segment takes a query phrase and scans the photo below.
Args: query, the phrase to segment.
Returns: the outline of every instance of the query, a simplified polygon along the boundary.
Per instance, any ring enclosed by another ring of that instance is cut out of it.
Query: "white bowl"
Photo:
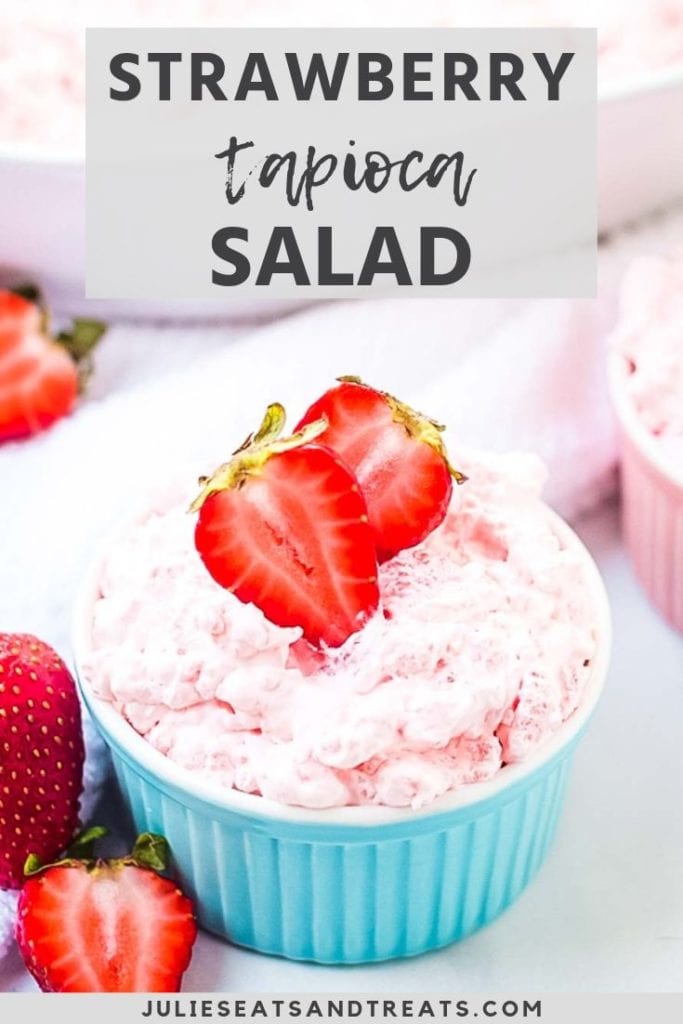
[[[0,144],[0,282],[4,284],[34,283],[39,286],[51,309],[71,316],[81,314],[106,318],[143,318],[167,320],[267,320],[305,305],[305,301],[217,295],[215,299],[137,300],[86,300],[85,295],[85,164],[83,156],[66,152],[44,152],[34,146]]]
[[[598,108],[598,219],[600,232],[605,233],[630,223],[647,214],[664,208],[683,195],[683,64],[600,85]]]
[[[31,280],[41,285],[53,307],[71,314],[86,311],[91,315],[186,319],[266,319],[301,306],[303,302],[262,298],[242,298],[237,295],[198,300],[86,301],[84,297],[85,263],[85,172],[83,155],[65,152],[51,153],[32,146],[0,144],[0,274],[15,280]],[[683,65],[663,70],[644,74],[600,88],[598,111],[598,168],[599,230],[603,234],[664,206],[683,194]]]

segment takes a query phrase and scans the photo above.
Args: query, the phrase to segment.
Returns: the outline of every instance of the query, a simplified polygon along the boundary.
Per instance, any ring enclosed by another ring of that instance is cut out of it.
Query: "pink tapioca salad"
[[[594,25],[598,27],[598,48],[601,79],[610,80],[683,62],[683,5],[677,0],[553,0],[425,0],[418,8],[404,0],[385,5],[359,5],[351,10],[348,4],[310,0],[117,0],[63,0],[51,4],[41,0],[9,0],[0,6],[0,141],[25,143],[51,151],[82,152],[84,145],[85,67],[85,26],[126,26],[315,25],[413,25],[473,26]]]
[[[612,339],[613,349],[622,365],[616,386],[624,390],[642,426],[655,440],[660,453],[675,471],[683,471],[683,252],[674,258],[642,257],[633,262],[625,276],[621,289],[619,321]]]
[[[538,497],[545,471],[534,456],[471,456],[458,459],[469,480],[455,492],[444,520],[420,545],[403,551],[379,566],[380,609],[337,648],[311,648],[299,628],[276,626],[254,604],[244,603],[211,579],[193,547],[193,521],[183,507],[156,508],[130,526],[108,552],[100,573],[93,617],[91,650],[83,670],[94,693],[115,706],[151,745],[197,777],[287,804],[318,808],[364,804],[419,808],[456,788],[493,777],[504,765],[526,760],[580,705],[598,642],[582,554],[562,541],[554,519]]]

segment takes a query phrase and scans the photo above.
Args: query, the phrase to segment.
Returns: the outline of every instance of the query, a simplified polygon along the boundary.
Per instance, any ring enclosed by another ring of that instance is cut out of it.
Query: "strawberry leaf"
[[[67,351],[79,369],[79,382],[81,392],[85,387],[93,371],[92,354],[96,346],[109,327],[106,323],[92,318],[74,318],[70,330],[60,331],[54,338]],[[39,309],[42,315],[41,328],[44,334],[50,335],[50,318],[43,294],[38,286],[28,282],[11,289],[13,293],[35,304]]]
[[[164,872],[167,868],[170,855],[170,849],[167,840],[161,835],[150,833],[143,833],[136,840],[131,856],[132,860],[141,867],[146,867],[158,872]]]
[[[24,876],[27,877],[40,873],[44,866],[38,856],[34,854],[29,854],[24,864]]]
[[[82,831],[76,836],[66,852],[65,859],[76,859],[87,860],[92,858],[94,843],[108,834],[108,830],[100,826],[93,826]]]
[[[104,322],[87,318],[74,318],[70,331],[62,331],[58,333],[55,340],[64,347],[78,367],[79,389],[83,393],[93,371],[93,364],[92,355],[96,346],[107,330],[107,326]]]
[[[57,334],[56,339],[70,354],[75,362],[80,362],[90,356],[94,348],[107,330],[107,326],[104,322],[87,318],[74,318],[71,331],[62,331]]]

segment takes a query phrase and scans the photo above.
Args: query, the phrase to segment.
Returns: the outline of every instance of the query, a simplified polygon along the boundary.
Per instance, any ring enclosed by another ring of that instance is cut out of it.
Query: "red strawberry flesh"
[[[377,565],[365,502],[354,476],[335,453],[313,441],[325,424],[315,425],[301,437],[279,439],[285,415],[283,411],[275,416],[277,422],[263,429],[205,484],[204,491],[193,507],[200,512],[195,534],[196,547],[213,578],[243,601],[256,604],[271,621],[280,626],[300,626],[308,642],[336,647],[361,626],[378,605]]]
[[[27,334],[40,331],[41,316],[38,306],[12,291],[0,290],[0,356],[14,347],[17,341]]]
[[[172,881],[125,858],[118,861],[68,861],[48,867],[27,880],[18,900],[17,939],[27,967],[44,992],[177,992],[190,959],[197,930],[192,905]]]
[[[13,292],[0,289],[0,442],[22,439],[45,429],[73,410],[84,375],[88,370],[91,352],[106,328],[102,323],[88,319],[76,319],[70,332],[60,332],[55,339],[48,334],[46,313],[37,304]]]
[[[329,426],[320,436],[320,442],[334,449],[356,475],[366,500],[379,561],[384,561],[404,549],[418,544],[443,521],[451,498],[453,478],[462,483],[464,477],[450,466],[441,437],[442,427],[389,395],[349,378],[343,379],[309,408],[296,429],[301,429],[312,422],[324,418]]]

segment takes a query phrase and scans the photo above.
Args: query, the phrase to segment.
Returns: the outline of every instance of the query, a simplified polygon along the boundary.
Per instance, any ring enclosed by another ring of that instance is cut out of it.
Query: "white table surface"
[[[607,689],[578,753],[570,783],[567,807],[547,863],[522,897],[502,918],[460,944],[419,958],[363,967],[334,968],[295,963],[240,950],[202,933],[183,987],[185,991],[297,992],[312,991],[446,991],[539,993],[553,991],[680,991],[683,987],[683,785],[681,739],[683,735],[683,640],[659,620],[637,587],[620,541],[616,509],[608,506],[578,528],[603,571],[613,604],[615,643]],[[0,991],[32,991],[35,987],[13,955],[0,972]]]

